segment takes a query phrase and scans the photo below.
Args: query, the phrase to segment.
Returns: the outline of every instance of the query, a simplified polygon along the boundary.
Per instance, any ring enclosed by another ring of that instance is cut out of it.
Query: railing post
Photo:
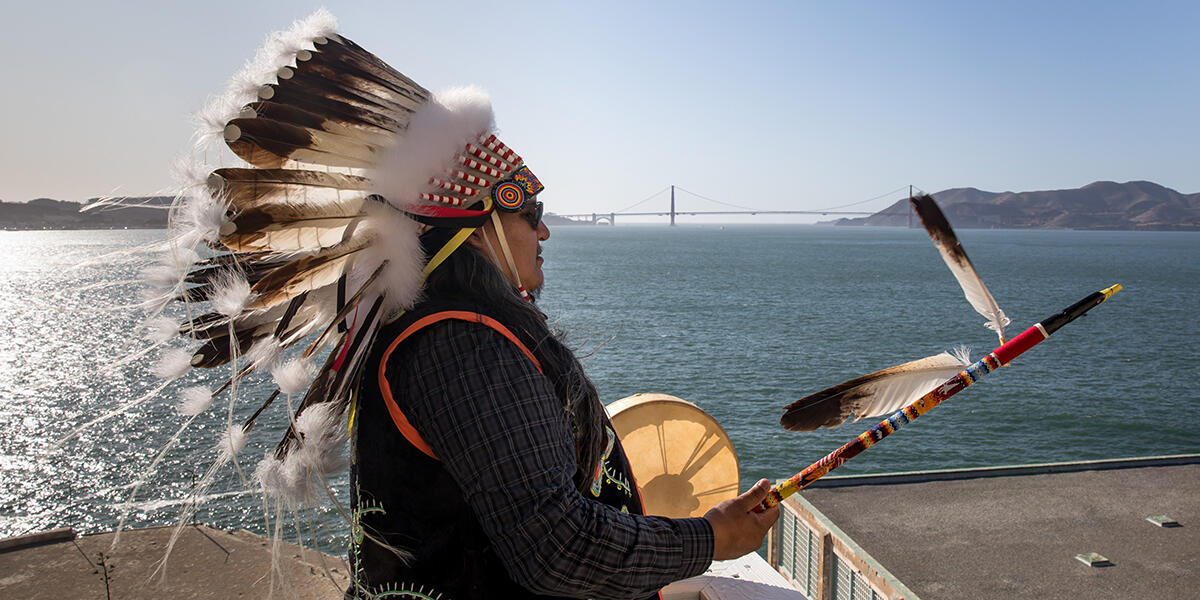
[[[820,551],[818,563],[818,588],[816,600],[832,600],[833,590],[837,584],[833,567],[833,541],[831,532],[824,532],[820,537],[819,547]]]

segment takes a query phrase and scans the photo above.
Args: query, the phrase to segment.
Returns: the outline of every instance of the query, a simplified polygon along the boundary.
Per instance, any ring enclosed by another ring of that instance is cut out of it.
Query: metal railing
[[[917,596],[897,579],[799,494],[785,500],[781,505],[780,518],[768,537],[768,562],[811,600],[919,600]]]

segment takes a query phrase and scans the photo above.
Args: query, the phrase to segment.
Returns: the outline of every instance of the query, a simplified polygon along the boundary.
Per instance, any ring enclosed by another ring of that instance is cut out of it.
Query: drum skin
[[[612,403],[607,407],[614,429],[624,448],[639,488],[646,514],[678,518],[702,516],[719,502],[736,497],[740,483],[738,462],[736,452],[727,434],[716,420],[694,404],[667,394],[635,394]]]

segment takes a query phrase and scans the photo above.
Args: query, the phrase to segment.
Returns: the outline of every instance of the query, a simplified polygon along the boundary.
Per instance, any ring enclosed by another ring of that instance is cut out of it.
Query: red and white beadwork
[[[486,151],[472,144],[465,144],[465,151],[474,156],[501,170],[506,173],[512,170],[512,166],[500,159],[490,154]]]
[[[482,172],[486,175],[497,178],[503,177],[503,173],[489,166],[462,155],[458,155],[457,157],[460,163],[471,169]]]
[[[435,178],[430,178],[429,183],[442,189],[467,196],[473,196],[476,192],[476,190],[456,183],[443,181]]]
[[[498,139],[493,133],[485,138],[484,136],[480,136],[480,141],[489,149],[498,154],[505,160],[511,163],[515,164],[523,162],[523,159],[501,142]]]
[[[419,195],[421,199],[426,201],[455,206],[461,206],[465,200],[461,198],[437,194],[423,193]]]
[[[468,173],[461,171],[456,171],[455,176],[474,185],[485,187],[490,185],[489,181]]]

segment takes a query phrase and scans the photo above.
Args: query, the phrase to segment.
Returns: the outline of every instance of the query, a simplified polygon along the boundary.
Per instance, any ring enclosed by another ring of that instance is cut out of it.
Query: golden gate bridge
[[[676,216],[715,215],[848,215],[858,216],[907,214],[910,228],[912,224],[912,210],[907,208],[904,212],[858,211],[842,210],[848,208],[875,201],[901,191],[903,187],[869,199],[825,209],[809,210],[763,210],[727,203],[700,195],[677,186],[672,185],[622,210],[605,213],[596,212],[581,214],[554,214],[580,223],[588,223],[596,225],[615,225],[616,216],[628,217],[667,216],[672,227],[676,224]],[[718,210],[712,211],[678,210],[676,206],[676,189],[692,196],[738,210]],[[630,212],[635,208],[669,190],[670,190],[670,206],[669,210]],[[913,186],[908,185],[908,197],[912,197]]]

